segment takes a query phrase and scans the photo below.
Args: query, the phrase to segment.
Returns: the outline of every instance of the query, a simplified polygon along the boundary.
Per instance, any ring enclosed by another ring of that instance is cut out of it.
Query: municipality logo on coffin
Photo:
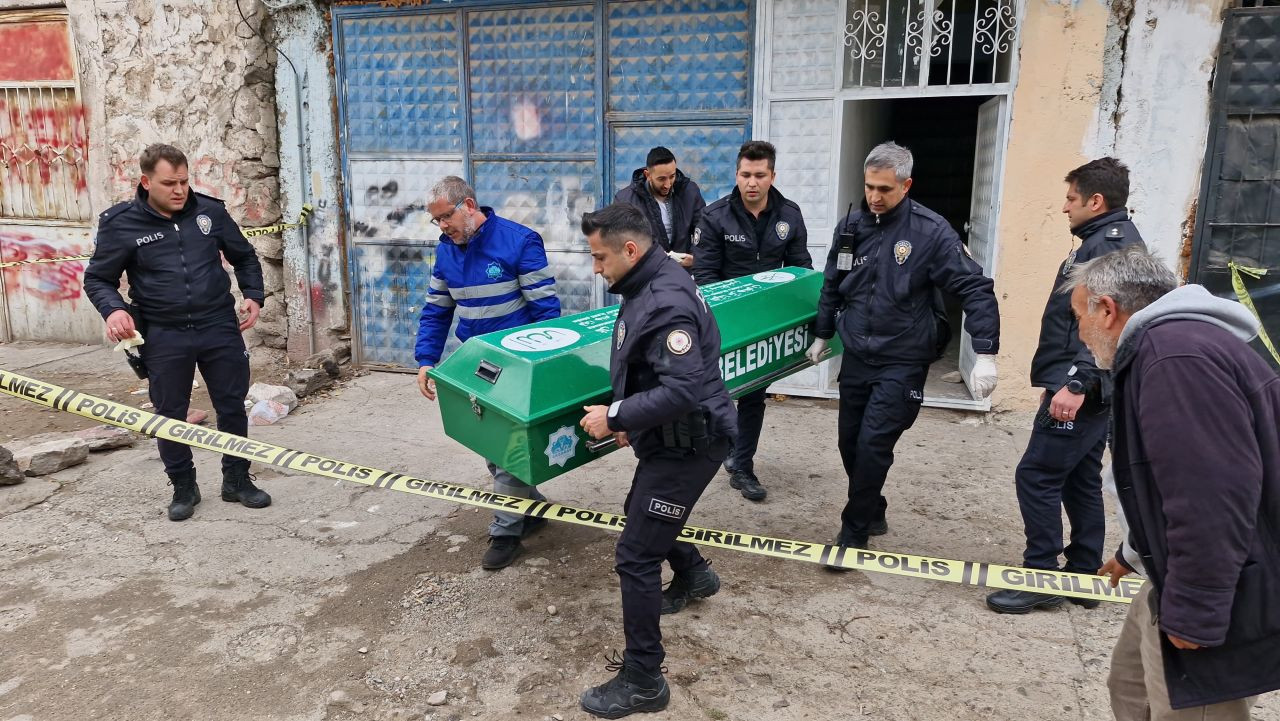
[[[548,445],[544,452],[548,459],[547,464],[562,467],[576,455],[576,449],[579,440],[574,429],[569,426],[562,426],[549,436]]]

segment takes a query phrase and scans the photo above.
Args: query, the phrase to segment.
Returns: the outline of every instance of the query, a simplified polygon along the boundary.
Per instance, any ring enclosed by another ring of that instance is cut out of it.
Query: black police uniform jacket
[[[649,191],[644,173],[646,167],[634,170],[631,184],[617,192],[614,199],[614,203],[625,203],[641,210],[648,220],[652,233],[664,250],[685,253],[691,252],[691,239],[705,204],[698,185],[677,168],[676,177],[670,195],[672,217],[673,237],[668,237],[657,201]]]
[[[116,310],[131,310],[118,291],[121,273],[127,274],[133,310],[144,323],[175,327],[204,327],[227,321],[238,323],[230,280],[221,260],[224,255],[234,268],[242,296],[264,304],[263,275],[256,253],[225,209],[222,200],[191,191],[183,208],[167,219],[148,204],[148,192],[139,186],[135,200],[116,205],[99,215],[96,247],[84,275],[84,292],[104,319]]]
[[[812,260],[807,248],[807,232],[799,206],[787,199],[775,188],[770,187],[762,225],[766,229],[761,238],[756,236],[756,220],[746,209],[738,189],[706,207],[695,231],[693,241],[695,258],[692,276],[699,285],[736,278],[786,266],[812,267]]]
[[[1143,240],[1125,209],[1118,209],[1099,216],[1075,228],[1071,232],[1082,241],[1080,247],[1074,250],[1060,266],[1043,313],[1038,347],[1031,364],[1031,379],[1033,386],[1057,392],[1071,379],[1081,380],[1091,397],[1100,398],[1104,395],[1101,381],[1107,373],[1098,369],[1094,357],[1079,337],[1077,321],[1071,309],[1070,294],[1060,292],[1073,265],[1091,260],[1133,244],[1144,245]],[[1077,372],[1071,374],[1073,365]]]
[[[728,440],[736,436],[737,415],[718,368],[722,340],[715,319],[687,272],[654,244],[628,273],[608,290],[623,297],[614,329],[610,366],[613,399],[608,415],[608,427],[614,432],[626,432],[637,457],[644,458],[664,449],[661,425],[677,421],[699,411],[706,413],[709,437]]]
[[[815,326],[816,337],[830,339],[838,332],[846,350],[873,364],[908,363],[930,364],[937,358],[937,326],[934,313],[935,288],[959,298],[965,312],[965,325],[977,353],[992,354],[998,352],[1000,319],[992,280],[984,275],[981,266],[969,256],[955,231],[944,218],[907,197],[894,208],[878,216],[865,207],[849,214],[837,227],[826,265]],[[839,270],[837,263],[842,244],[851,247],[851,270]]]

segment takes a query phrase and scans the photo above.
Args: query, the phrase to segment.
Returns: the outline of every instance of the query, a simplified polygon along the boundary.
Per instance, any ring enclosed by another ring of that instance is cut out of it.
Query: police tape
[[[1262,323],[1262,319],[1245,285],[1241,273],[1246,274],[1255,279],[1260,279],[1268,273],[1268,269],[1243,266],[1231,261],[1228,265],[1231,275],[1233,289],[1237,295],[1239,302],[1249,310],[1259,322],[1258,336],[1260,340],[1278,364],[1280,364],[1280,355]]]
[[[270,226],[243,230],[242,233],[247,238],[277,233],[289,229],[304,226],[307,218],[314,209],[310,204],[304,204],[300,210],[297,222],[293,223],[282,223]]]
[[[433,481],[325,457],[190,424],[0,369],[0,393],[150,436],[295,471],[472,506],[554,520],[610,531],[621,531],[625,524],[625,516],[549,502],[515,497],[441,481]],[[813,543],[743,533],[684,526],[680,539],[701,545],[787,560],[797,560],[849,569],[956,583],[978,587],[1036,592],[1129,604],[1144,581],[1124,577],[1114,589],[1106,577],[1055,571],[1047,571]]]
[[[298,221],[294,223],[283,223],[264,227],[242,230],[243,235],[248,238],[277,233],[289,229],[302,226],[313,209],[312,205],[304,204],[299,214]],[[72,261],[86,261],[91,259],[92,254],[82,254],[47,258],[0,262],[0,269],[27,265],[56,263]]]

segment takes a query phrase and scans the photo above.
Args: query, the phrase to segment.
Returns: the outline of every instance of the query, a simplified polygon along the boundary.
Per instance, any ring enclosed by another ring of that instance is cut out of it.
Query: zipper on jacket
[[[175,222],[174,227],[177,236],[179,253],[184,275],[184,285],[186,292],[186,316],[188,328],[192,325],[191,308],[191,282],[182,241],[179,224]]]

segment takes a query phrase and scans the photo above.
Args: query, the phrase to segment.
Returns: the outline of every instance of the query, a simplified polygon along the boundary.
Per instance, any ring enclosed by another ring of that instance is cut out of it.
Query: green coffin
[[[614,449],[612,443],[598,448],[578,425],[584,406],[612,402],[608,366],[617,305],[606,308],[475,337],[467,341],[429,374],[436,380],[445,434],[529,484],[536,485],[587,463]],[[722,338],[721,375],[735,398],[810,366],[804,354],[814,338],[812,330],[822,278],[820,271],[797,268],[785,268],[701,287],[701,291],[718,322]],[[841,351],[838,340],[833,340],[828,356]]]

